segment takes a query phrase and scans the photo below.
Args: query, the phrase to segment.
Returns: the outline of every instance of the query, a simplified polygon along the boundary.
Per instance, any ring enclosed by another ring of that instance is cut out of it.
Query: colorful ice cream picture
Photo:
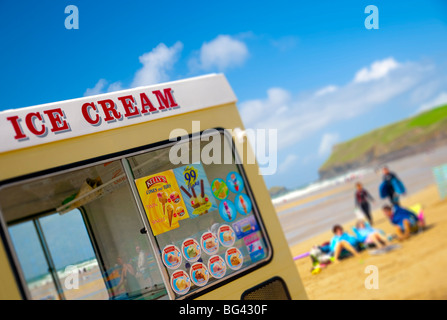
[[[244,238],[244,242],[248,250],[250,257],[251,261],[254,262],[259,260],[265,257],[265,253],[262,241],[259,236],[255,233],[252,234],[245,237]]]
[[[199,262],[196,263],[195,263],[191,266],[190,273],[191,279],[194,284],[198,286],[204,286],[207,284],[209,277],[209,273],[207,268],[203,263]]]
[[[235,220],[237,215],[237,211],[235,205],[229,200],[224,200],[220,202],[219,207],[219,211],[221,218],[227,222],[230,222]]]
[[[212,191],[210,186],[204,169],[201,164],[194,164],[192,165],[180,167],[173,170],[180,188],[181,192],[186,204],[186,209],[189,213],[191,218],[195,218],[213,211],[217,210],[217,206],[211,195]]]
[[[232,247],[236,239],[234,230],[228,225],[223,224],[225,225],[221,225],[218,229],[218,238],[221,245],[225,247]]]
[[[162,206],[163,215],[166,215],[166,205],[169,197],[167,192],[159,191],[161,192],[157,192],[157,197],[159,202]]]
[[[238,193],[244,190],[244,182],[240,174],[234,171],[229,173],[228,174],[226,178],[226,182],[228,186],[229,189],[234,193]]]
[[[175,208],[175,213],[179,218],[180,219],[184,217],[185,213],[186,213],[185,208],[180,205]]]
[[[190,218],[184,200],[181,195],[179,186],[173,170],[168,170],[159,173],[136,179],[135,182],[153,233],[156,236],[165,232],[178,228],[180,220]]]
[[[167,245],[162,251],[162,260],[165,266],[170,269],[174,269],[178,268],[181,264],[182,260],[182,256],[180,250],[174,245]]]
[[[215,197],[220,200],[223,200],[227,198],[229,194],[229,190],[228,187],[223,179],[218,178],[214,180],[213,180],[211,184],[212,191],[214,196]]]
[[[184,241],[183,240],[182,249],[182,253],[186,260],[190,262],[194,262],[198,261],[201,255],[201,249],[199,244],[196,240],[192,238],[189,238]]]
[[[223,258],[217,255],[210,257],[208,261],[208,269],[210,273],[210,275],[217,279],[219,279],[225,276],[226,270],[226,266],[225,262]]]
[[[235,202],[237,210],[240,214],[245,215],[249,214],[252,210],[252,203],[250,199],[247,195],[243,193],[238,193],[235,198]]]
[[[169,197],[173,203],[178,203],[180,200],[180,196],[178,192],[177,191],[173,191],[169,196]]]
[[[238,249],[234,247],[227,249],[227,250],[225,254],[225,259],[226,263],[230,269],[235,270],[237,270],[241,268],[243,263],[243,258],[242,254],[239,249]]]
[[[172,274],[170,283],[172,288],[174,292],[180,295],[182,295],[186,294],[189,290],[191,286],[191,283],[189,275],[183,270],[177,270]]]
[[[259,230],[259,226],[256,221],[253,215],[250,215],[246,217],[240,220],[239,220],[232,225],[235,231],[236,235],[237,238],[240,239],[246,236]]]
[[[211,232],[206,232],[200,237],[200,242],[202,249],[205,253],[209,255],[213,255],[216,254],[219,248],[219,242],[216,235]]]

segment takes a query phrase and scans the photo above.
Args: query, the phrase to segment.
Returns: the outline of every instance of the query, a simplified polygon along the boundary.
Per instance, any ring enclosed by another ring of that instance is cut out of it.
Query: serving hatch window
[[[140,233],[143,223],[132,194],[129,182],[120,161],[111,161],[78,169],[59,172],[6,186],[0,190],[0,201],[2,216],[8,227],[9,234],[21,271],[26,291],[30,299],[154,299],[162,297],[167,294],[161,274],[154,257],[154,253],[146,235]]]
[[[258,210],[247,181],[237,161],[231,142],[231,138],[226,136],[223,131],[212,130],[206,139],[196,137],[185,142],[178,142],[173,146],[162,148],[127,158],[131,168],[139,200],[146,215],[160,252],[161,258],[169,277],[169,286],[177,298],[190,295],[228,279],[268,259],[271,252],[266,235],[258,214]],[[214,143],[213,161],[198,161],[192,164],[172,163],[173,151],[188,150],[188,158],[192,159],[196,156],[194,152],[210,151],[210,143]]]
[[[138,299],[185,298],[229,280],[268,261],[272,252],[256,203],[229,136],[222,130],[212,130],[207,134],[176,142],[167,142],[141,151],[131,151],[108,161],[54,172],[4,185],[0,190],[0,206],[3,222],[8,228],[15,259],[29,298],[36,299]],[[195,151],[210,151],[209,143],[214,141],[219,147],[212,152],[213,161],[201,160],[188,164],[172,160],[173,150],[187,150],[188,159],[193,159]]]

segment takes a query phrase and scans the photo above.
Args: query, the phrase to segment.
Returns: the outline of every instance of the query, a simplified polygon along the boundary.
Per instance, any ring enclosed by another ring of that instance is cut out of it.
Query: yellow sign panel
[[[147,216],[153,232],[154,236],[175,229],[179,227],[179,220],[190,218],[173,171],[169,170],[152,175],[136,179],[135,182]]]

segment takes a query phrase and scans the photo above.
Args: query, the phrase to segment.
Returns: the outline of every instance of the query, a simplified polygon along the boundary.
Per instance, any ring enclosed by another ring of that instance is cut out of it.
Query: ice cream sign
[[[130,95],[119,96],[114,99],[91,99],[77,106],[78,112],[78,116],[72,116],[74,122],[81,121],[95,127],[108,124],[125,119],[130,119],[144,115],[152,114],[180,108],[175,99],[171,88],[164,88],[166,89],[152,91],[153,97],[149,98],[148,94],[141,92],[138,96]],[[23,141],[28,139],[32,136],[44,138],[50,134],[58,134],[72,131],[72,121],[68,118],[69,111],[59,107],[31,111],[23,114],[19,113],[10,115],[5,118],[8,123],[13,138],[18,141]],[[156,99],[157,103],[151,102],[151,98]]]
[[[140,178],[135,180],[136,185],[147,216],[152,230],[153,234],[157,235],[175,229],[179,227],[179,220],[190,218],[182,197],[174,174],[172,170],[168,170],[151,176]]]
[[[228,103],[234,103],[236,98],[224,76],[213,74],[174,82],[130,89],[93,96],[39,105],[25,108],[8,110],[0,112],[0,137],[2,141],[0,145],[0,152],[4,152],[31,146],[43,144],[118,128],[175,116]]]

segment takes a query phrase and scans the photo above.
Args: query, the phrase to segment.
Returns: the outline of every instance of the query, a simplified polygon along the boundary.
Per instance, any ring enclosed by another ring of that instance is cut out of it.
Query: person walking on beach
[[[387,166],[384,166],[382,170],[383,174],[383,181],[379,188],[380,194],[382,198],[388,198],[392,206],[396,205],[399,206],[399,195],[405,194],[406,190],[404,185],[394,172],[390,172]]]
[[[371,213],[370,205],[369,201],[374,201],[374,199],[369,193],[365,188],[364,190],[362,183],[358,182],[356,183],[355,202],[356,207],[362,211],[368,220],[371,226],[372,224],[373,226],[373,221]]]

